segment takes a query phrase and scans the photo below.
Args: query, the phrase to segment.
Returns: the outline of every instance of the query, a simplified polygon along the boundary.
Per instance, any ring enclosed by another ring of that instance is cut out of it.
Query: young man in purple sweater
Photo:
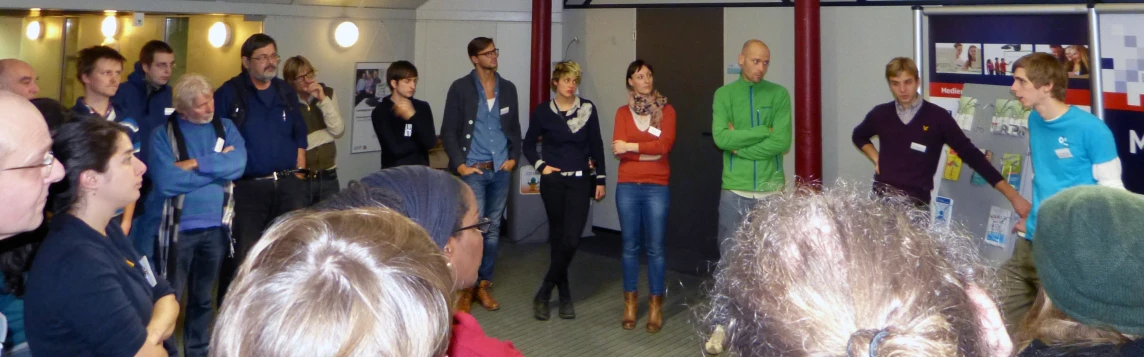
[[[887,63],[885,74],[895,101],[875,106],[852,132],[852,142],[875,164],[874,191],[882,195],[889,190],[899,191],[915,201],[921,208],[929,205],[933,186],[933,178],[944,145],[948,145],[970,166],[1006,197],[1016,212],[1023,218],[1027,216],[1031,206],[1002,176],[979,149],[967,138],[951,115],[946,110],[919,97],[918,93],[919,77],[916,65],[911,58],[898,57]],[[880,150],[874,147],[870,140],[874,136],[879,136]]]

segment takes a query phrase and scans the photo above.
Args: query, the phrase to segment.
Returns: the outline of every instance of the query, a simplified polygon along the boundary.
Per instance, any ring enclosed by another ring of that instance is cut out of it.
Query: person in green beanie
[[[1046,200],[1041,209],[1037,227],[1037,240],[1033,247],[1034,263],[1043,286],[1016,339],[1024,349],[1019,356],[1144,356],[1144,279],[1139,278],[1144,270],[1144,221],[1144,196],[1123,190],[1098,186],[1082,186],[1065,190]]]

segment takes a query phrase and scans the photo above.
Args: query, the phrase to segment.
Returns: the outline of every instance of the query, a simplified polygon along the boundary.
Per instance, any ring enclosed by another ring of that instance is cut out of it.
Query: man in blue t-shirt
[[[1068,76],[1066,69],[1051,55],[1046,53],[1035,53],[1023,57],[1013,64],[1013,82],[1011,89],[1023,106],[1034,109],[1029,118],[1030,147],[1032,163],[1034,196],[1032,209],[1028,217],[1018,222],[1015,229],[1023,233],[1026,239],[1018,239],[1011,258],[1002,268],[1000,273],[1004,286],[1001,303],[1007,326],[1012,334],[1033,303],[1041,285],[1031,255],[1038,210],[1045,200],[1064,189],[1076,186],[1096,184],[1124,189],[1121,179],[1121,166],[1110,129],[1099,119],[1084,110],[1065,104]]]

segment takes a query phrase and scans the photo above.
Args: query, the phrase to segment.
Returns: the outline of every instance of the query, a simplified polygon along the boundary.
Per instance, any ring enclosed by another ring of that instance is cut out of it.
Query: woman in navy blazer
[[[40,247],[31,267],[27,284],[25,325],[32,354],[39,357],[66,356],[158,356],[177,355],[172,335],[179,310],[177,301],[165,278],[156,276],[149,261],[134,250],[118,224],[109,224],[118,210],[136,201],[146,166],[133,155],[133,146],[124,127],[116,123],[95,119],[81,119],[61,126],[54,137],[53,152],[65,168],[66,178],[52,187],[56,215],[52,220],[49,233]]]

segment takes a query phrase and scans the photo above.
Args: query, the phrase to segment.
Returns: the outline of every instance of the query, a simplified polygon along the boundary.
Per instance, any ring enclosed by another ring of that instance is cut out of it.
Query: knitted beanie
[[[380,170],[361,179],[361,183],[368,186],[388,190],[400,197],[403,205],[401,211],[424,228],[437,246],[443,248],[458,227],[462,214],[459,209],[464,199],[461,187],[465,184],[451,174],[425,166],[409,165]]]
[[[1034,263],[1045,290],[1053,304],[1072,318],[1089,326],[1113,328],[1120,333],[1144,336],[1144,233],[1144,197],[1124,190],[1095,186],[1082,186],[1063,191],[1046,200],[1040,208],[1033,248]]]

